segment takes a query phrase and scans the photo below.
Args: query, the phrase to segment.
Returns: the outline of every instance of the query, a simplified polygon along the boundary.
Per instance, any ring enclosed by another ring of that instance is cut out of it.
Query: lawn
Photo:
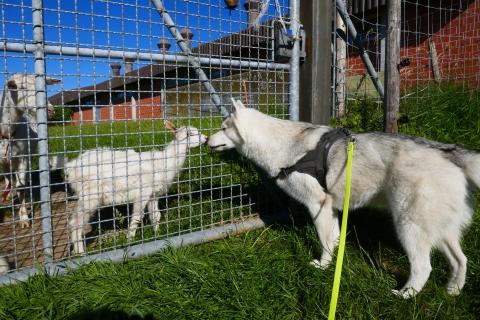
[[[292,215],[289,222],[275,224],[270,227],[202,245],[170,249],[143,259],[126,261],[120,264],[101,262],[92,263],[61,277],[36,276],[23,283],[0,287],[0,319],[323,319],[327,316],[334,269],[320,270],[310,267],[309,262],[320,254],[319,242],[305,210],[271,188],[271,182],[255,171],[249,162],[231,153],[216,155],[202,149],[195,151],[177,186],[187,197],[178,201],[188,204],[191,199],[187,196],[199,188],[211,189],[218,182],[193,178],[198,172],[199,177],[208,177],[221,168],[224,187],[237,183],[250,202],[241,208],[252,210],[275,210],[275,205],[289,205]],[[433,271],[423,291],[414,299],[402,300],[391,294],[390,289],[402,286],[409,272],[408,261],[397,243],[388,213],[379,209],[371,208],[353,212],[350,216],[345,259],[337,315],[337,319],[477,319],[480,312],[480,215],[477,208],[472,225],[465,234],[463,249],[469,260],[466,286],[459,297],[449,297],[444,289],[449,270],[445,260],[437,251],[432,254]],[[448,143],[455,142],[474,148],[480,148],[480,98],[477,92],[459,93],[458,88],[439,86],[402,100],[401,111],[403,120],[400,129],[403,133],[419,135]],[[378,105],[368,100],[358,100],[350,105],[350,114],[340,123],[351,126],[356,132],[381,128]],[[112,145],[112,139],[117,139],[114,145],[137,146],[140,140],[145,147],[152,144],[140,134],[125,138],[121,136],[110,138],[108,128],[94,126],[82,129],[82,137],[88,131],[92,137],[82,141],[85,148],[98,145]],[[161,130],[162,123],[144,124],[158,126],[159,130],[142,129],[157,145],[172,138]],[[61,139],[51,139],[51,150],[79,150],[72,137],[72,144],[64,145]],[[209,134],[209,128],[217,128],[219,124],[209,118],[195,124]],[[267,208],[259,202],[261,192],[268,192],[273,204]],[[236,205],[220,197],[225,212],[233,212]],[[185,216],[197,216],[196,210],[186,205]],[[193,202],[208,205],[213,199],[206,197]],[[202,173],[201,165],[215,170]],[[200,211],[210,214],[209,207]],[[78,132],[73,131],[67,135],[76,136]],[[51,130],[52,137],[60,135]]]

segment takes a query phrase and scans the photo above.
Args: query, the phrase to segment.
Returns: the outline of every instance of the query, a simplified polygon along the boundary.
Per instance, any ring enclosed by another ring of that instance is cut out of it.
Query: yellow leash
[[[343,262],[345,248],[347,223],[349,207],[350,195],[351,177],[352,165],[354,146],[354,142],[350,141],[348,144],[347,155],[346,180],[345,198],[344,201],[342,222],[339,242],[337,258],[335,270],[333,286],[328,319],[330,320],[334,320],[335,316],[338,299],[340,282]]]

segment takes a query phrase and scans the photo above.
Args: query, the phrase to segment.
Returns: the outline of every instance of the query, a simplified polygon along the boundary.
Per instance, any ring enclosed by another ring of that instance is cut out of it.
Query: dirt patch
[[[38,263],[42,263],[44,259],[43,248],[42,233],[41,229],[42,219],[40,209],[40,205],[35,205],[36,210],[28,228],[22,228],[18,220],[13,220],[11,215],[5,214],[0,224],[0,255],[5,256],[9,263],[11,269],[18,269],[33,266]],[[57,192],[52,195],[51,209],[52,213],[53,247],[54,260],[60,260],[70,255],[69,249],[68,238],[69,234],[67,226],[67,215],[75,209],[76,201],[67,201],[65,192]],[[0,203],[0,206],[8,208],[11,212],[11,202],[9,203]],[[18,213],[18,207],[16,207],[14,212]]]

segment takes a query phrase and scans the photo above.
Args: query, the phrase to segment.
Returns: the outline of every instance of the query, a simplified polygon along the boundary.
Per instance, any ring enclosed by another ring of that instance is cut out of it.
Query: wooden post
[[[305,62],[300,65],[300,75],[299,116],[300,120],[317,124],[322,124],[326,125],[330,123],[332,105],[331,102],[332,90],[331,85],[332,65],[331,32],[332,28],[333,8],[332,1],[324,1],[300,0],[300,21],[302,22],[306,35],[306,50],[307,56]]]
[[[384,114],[384,131],[390,133],[398,133],[397,120],[399,111],[400,93],[400,75],[399,71],[400,53],[400,37],[401,15],[401,0],[392,0],[387,2],[388,10],[386,42],[385,81]]]
[[[435,82],[439,82],[441,77],[440,71],[438,63],[437,51],[436,50],[435,43],[432,41],[430,41],[429,44],[429,52],[432,69],[433,74]]]

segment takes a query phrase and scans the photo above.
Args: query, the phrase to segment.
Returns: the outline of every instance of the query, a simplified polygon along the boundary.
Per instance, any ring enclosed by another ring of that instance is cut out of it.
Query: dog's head
[[[238,150],[243,145],[244,141],[241,134],[240,129],[240,125],[239,121],[240,117],[247,109],[240,100],[234,101],[236,100],[232,99],[233,107],[233,112],[223,122],[221,126],[221,130],[214,134],[209,137],[207,143],[211,150],[218,151],[228,150],[235,148]]]

